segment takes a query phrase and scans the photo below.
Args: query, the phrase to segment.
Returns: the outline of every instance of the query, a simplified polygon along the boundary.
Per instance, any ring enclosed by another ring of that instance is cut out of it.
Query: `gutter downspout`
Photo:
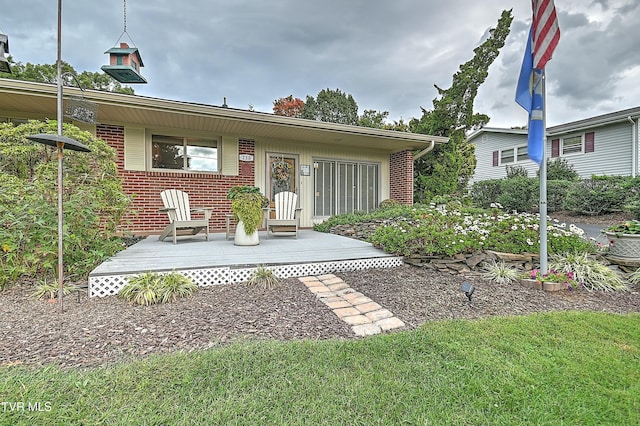
[[[638,139],[637,124],[630,116],[626,118],[632,126],[632,178],[635,178],[637,176],[638,166]]]
[[[429,152],[434,149],[435,145],[435,141],[431,140],[429,146],[413,156],[413,161],[415,161],[425,155]]]

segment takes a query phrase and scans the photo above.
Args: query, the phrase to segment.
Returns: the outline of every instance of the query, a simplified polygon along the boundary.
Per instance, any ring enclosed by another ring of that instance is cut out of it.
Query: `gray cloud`
[[[486,38],[488,29],[495,26],[502,10],[513,8],[514,20],[509,38],[476,100],[476,110],[492,117],[491,126],[522,126],[527,115],[512,101],[531,19],[530,2],[505,0],[428,2],[420,0],[347,0],[304,1],[296,0],[233,0],[192,0],[180,3],[166,0],[128,0],[127,5],[127,32],[142,54],[147,85],[133,87],[141,95],[220,105],[227,96],[229,106],[270,112],[274,98],[291,95],[303,98],[325,88],[338,88],[353,95],[361,109],[389,110],[391,119],[419,117],[421,106],[429,109],[436,94],[434,84],[447,88],[460,64],[472,58],[474,48]],[[579,0],[556,1],[562,34],[560,43],[547,67],[548,113],[550,125],[639,105],[640,93],[635,80],[640,63],[639,0],[600,0],[586,4]],[[122,3],[66,0],[63,5],[63,58],[78,70],[98,71],[109,60],[103,52],[113,46],[123,29]],[[34,0],[3,8],[0,26],[10,36],[11,54],[17,62],[54,63],[56,42],[56,2]]]

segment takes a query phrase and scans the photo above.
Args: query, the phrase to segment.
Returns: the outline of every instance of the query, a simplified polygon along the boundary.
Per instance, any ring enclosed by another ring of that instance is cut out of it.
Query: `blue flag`
[[[533,56],[531,46],[531,42],[532,36],[530,31],[519,77],[517,86],[515,99],[517,103],[529,113],[528,134],[528,157],[540,165],[543,159],[543,155],[545,139],[544,116],[544,102],[542,88],[543,70],[533,68]]]

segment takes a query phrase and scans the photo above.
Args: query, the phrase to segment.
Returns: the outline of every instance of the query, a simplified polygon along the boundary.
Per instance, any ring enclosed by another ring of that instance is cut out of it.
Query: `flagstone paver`
[[[392,312],[373,301],[368,297],[350,287],[341,279],[333,274],[325,274],[318,276],[301,277],[299,279],[316,297],[330,308],[343,321],[352,326],[353,333],[359,336],[366,336],[378,334],[382,332],[404,327],[404,322],[394,316]]]

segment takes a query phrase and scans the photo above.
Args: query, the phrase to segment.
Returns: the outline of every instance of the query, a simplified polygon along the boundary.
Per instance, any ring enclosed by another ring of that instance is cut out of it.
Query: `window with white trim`
[[[500,150],[500,165],[511,164],[511,163],[520,162],[528,160],[527,145],[521,146]]]
[[[218,140],[156,135],[152,135],[151,166],[154,169],[169,169],[190,171],[219,172]]]
[[[527,146],[525,145],[526,146],[521,146],[516,148],[517,152],[517,162],[519,162],[529,160]]]
[[[582,135],[574,135],[572,136],[566,137],[562,139],[561,148],[562,155],[578,154],[583,152],[583,139]]]

